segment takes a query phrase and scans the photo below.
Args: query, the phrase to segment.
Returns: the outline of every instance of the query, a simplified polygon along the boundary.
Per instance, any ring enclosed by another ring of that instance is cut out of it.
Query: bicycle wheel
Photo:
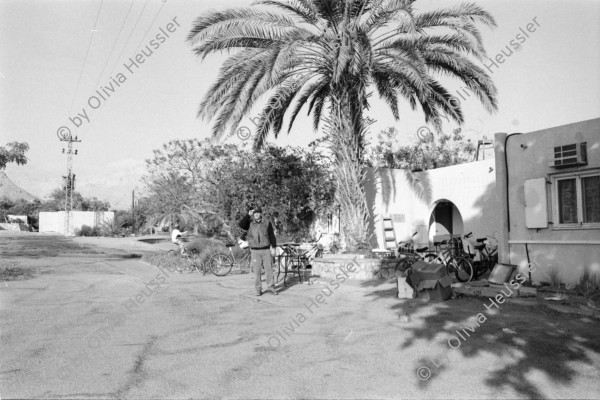
[[[224,276],[228,274],[231,270],[233,266],[233,259],[227,254],[220,253],[216,253],[209,259],[208,264],[209,268],[214,275],[219,276]]]
[[[190,268],[192,271],[201,272],[202,266],[201,268],[201,263],[199,259],[199,257],[196,251],[192,251],[188,256],[188,258],[190,262]]]
[[[448,264],[452,264],[456,278],[459,282],[468,282],[472,279],[473,275],[473,268],[470,262],[466,259],[462,257],[453,257]]]

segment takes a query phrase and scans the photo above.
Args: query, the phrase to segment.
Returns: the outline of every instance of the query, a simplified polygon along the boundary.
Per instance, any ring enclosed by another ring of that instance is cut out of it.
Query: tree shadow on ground
[[[598,335],[600,320],[572,314],[559,313],[538,302],[527,305],[508,299],[497,307],[492,304],[491,299],[474,297],[462,297],[443,302],[428,302],[420,299],[400,300],[391,308],[398,312],[399,319],[406,315],[411,320],[402,330],[407,336],[398,351],[407,352],[422,346],[422,341],[426,341],[432,353],[420,358],[414,366],[415,372],[424,366],[430,377],[415,377],[423,389],[442,376],[447,369],[452,367],[452,359],[457,353],[466,359],[484,358],[492,354],[499,362],[488,367],[488,376],[484,382],[490,388],[500,390],[508,389],[528,398],[544,398],[544,390],[533,378],[541,373],[557,384],[565,386],[575,383],[580,376],[581,365],[600,366],[600,342]],[[378,290],[367,295],[377,300],[397,296],[397,291]],[[374,287],[380,284],[366,281],[363,286]],[[590,375],[590,382],[598,378]]]

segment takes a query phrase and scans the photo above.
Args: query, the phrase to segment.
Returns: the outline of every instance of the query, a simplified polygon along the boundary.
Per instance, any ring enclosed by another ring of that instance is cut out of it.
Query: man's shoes
[[[268,291],[274,295],[278,295],[278,293],[275,289],[274,287],[271,287],[267,290],[270,290]]]
[[[256,292],[256,296],[261,296],[262,294],[262,290],[260,289],[259,288]]]

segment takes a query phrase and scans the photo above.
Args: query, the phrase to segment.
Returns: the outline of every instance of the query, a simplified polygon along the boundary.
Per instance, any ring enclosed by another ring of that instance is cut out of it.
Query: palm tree
[[[288,134],[300,110],[306,105],[316,131],[323,125],[334,157],[337,200],[341,206],[345,238],[352,249],[367,241],[367,223],[368,213],[363,186],[364,172],[363,163],[366,131],[370,123],[365,113],[369,105],[368,87],[373,86],[399,120],[398,98],[406,99],[413,110],[421,109],[427,122],[439,131],[441,124],[440,116],[444,114],[459,124],[463,124],[463,115],[459,105],[453,103],[451,95],[437,79],[445,75],[461,80],[490,113],[497,109],[496,90],[489,76],[475,61],[486,57],[480,32],[475,24],[495,27],[494,17],[475,4],[462,4],[455,8],[417,14],[413,9],[413,0],[258,0],[250,7],[210,12],[196,19],[187,40],[201,59],[214,52],[237,50],[223,64],[219,77],[201,101],[198,117],[213,119],[212,135],[214,139],[234,134],[243,118],[249,115],[256,103],[264,104],[257,125],[255,148],[260,148],[271,131],[277,137],[283,128],[284,114],[289,118]]]

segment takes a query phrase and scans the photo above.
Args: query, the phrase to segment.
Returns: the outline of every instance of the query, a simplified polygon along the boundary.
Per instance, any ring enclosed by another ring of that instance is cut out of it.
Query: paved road
[[[4,261],[35,269],[34,279],[2,282],[0,294],[2,328],[1,343],[1,398],[407,398],[515,398],[540,397],[597,398],[600,394],[600,349],[597,320],[559,314],[543,314],[534,306],[507,305],[493,313],[455,350],[449,349],[447,339],[467,318],[485,310],[481,300],[454,300],[443,303],[404,303],[394,298],[394,286],[392,281],[365,285],[347,281],[335,288],[325,282],[290,286],[278,296],[267,294],[256,298],[249,275],[233,275],[220,278],[195,274],[174,274],[138,260],[110,258],[106,251],[99,254],[78,254],[67,257],[4,257]],[[416,369],[425,366],[433,375],[417,377]],[[506,326],[518,334],[502,332]],[[407,314],[410,320],[403,323],[402,315]]]

